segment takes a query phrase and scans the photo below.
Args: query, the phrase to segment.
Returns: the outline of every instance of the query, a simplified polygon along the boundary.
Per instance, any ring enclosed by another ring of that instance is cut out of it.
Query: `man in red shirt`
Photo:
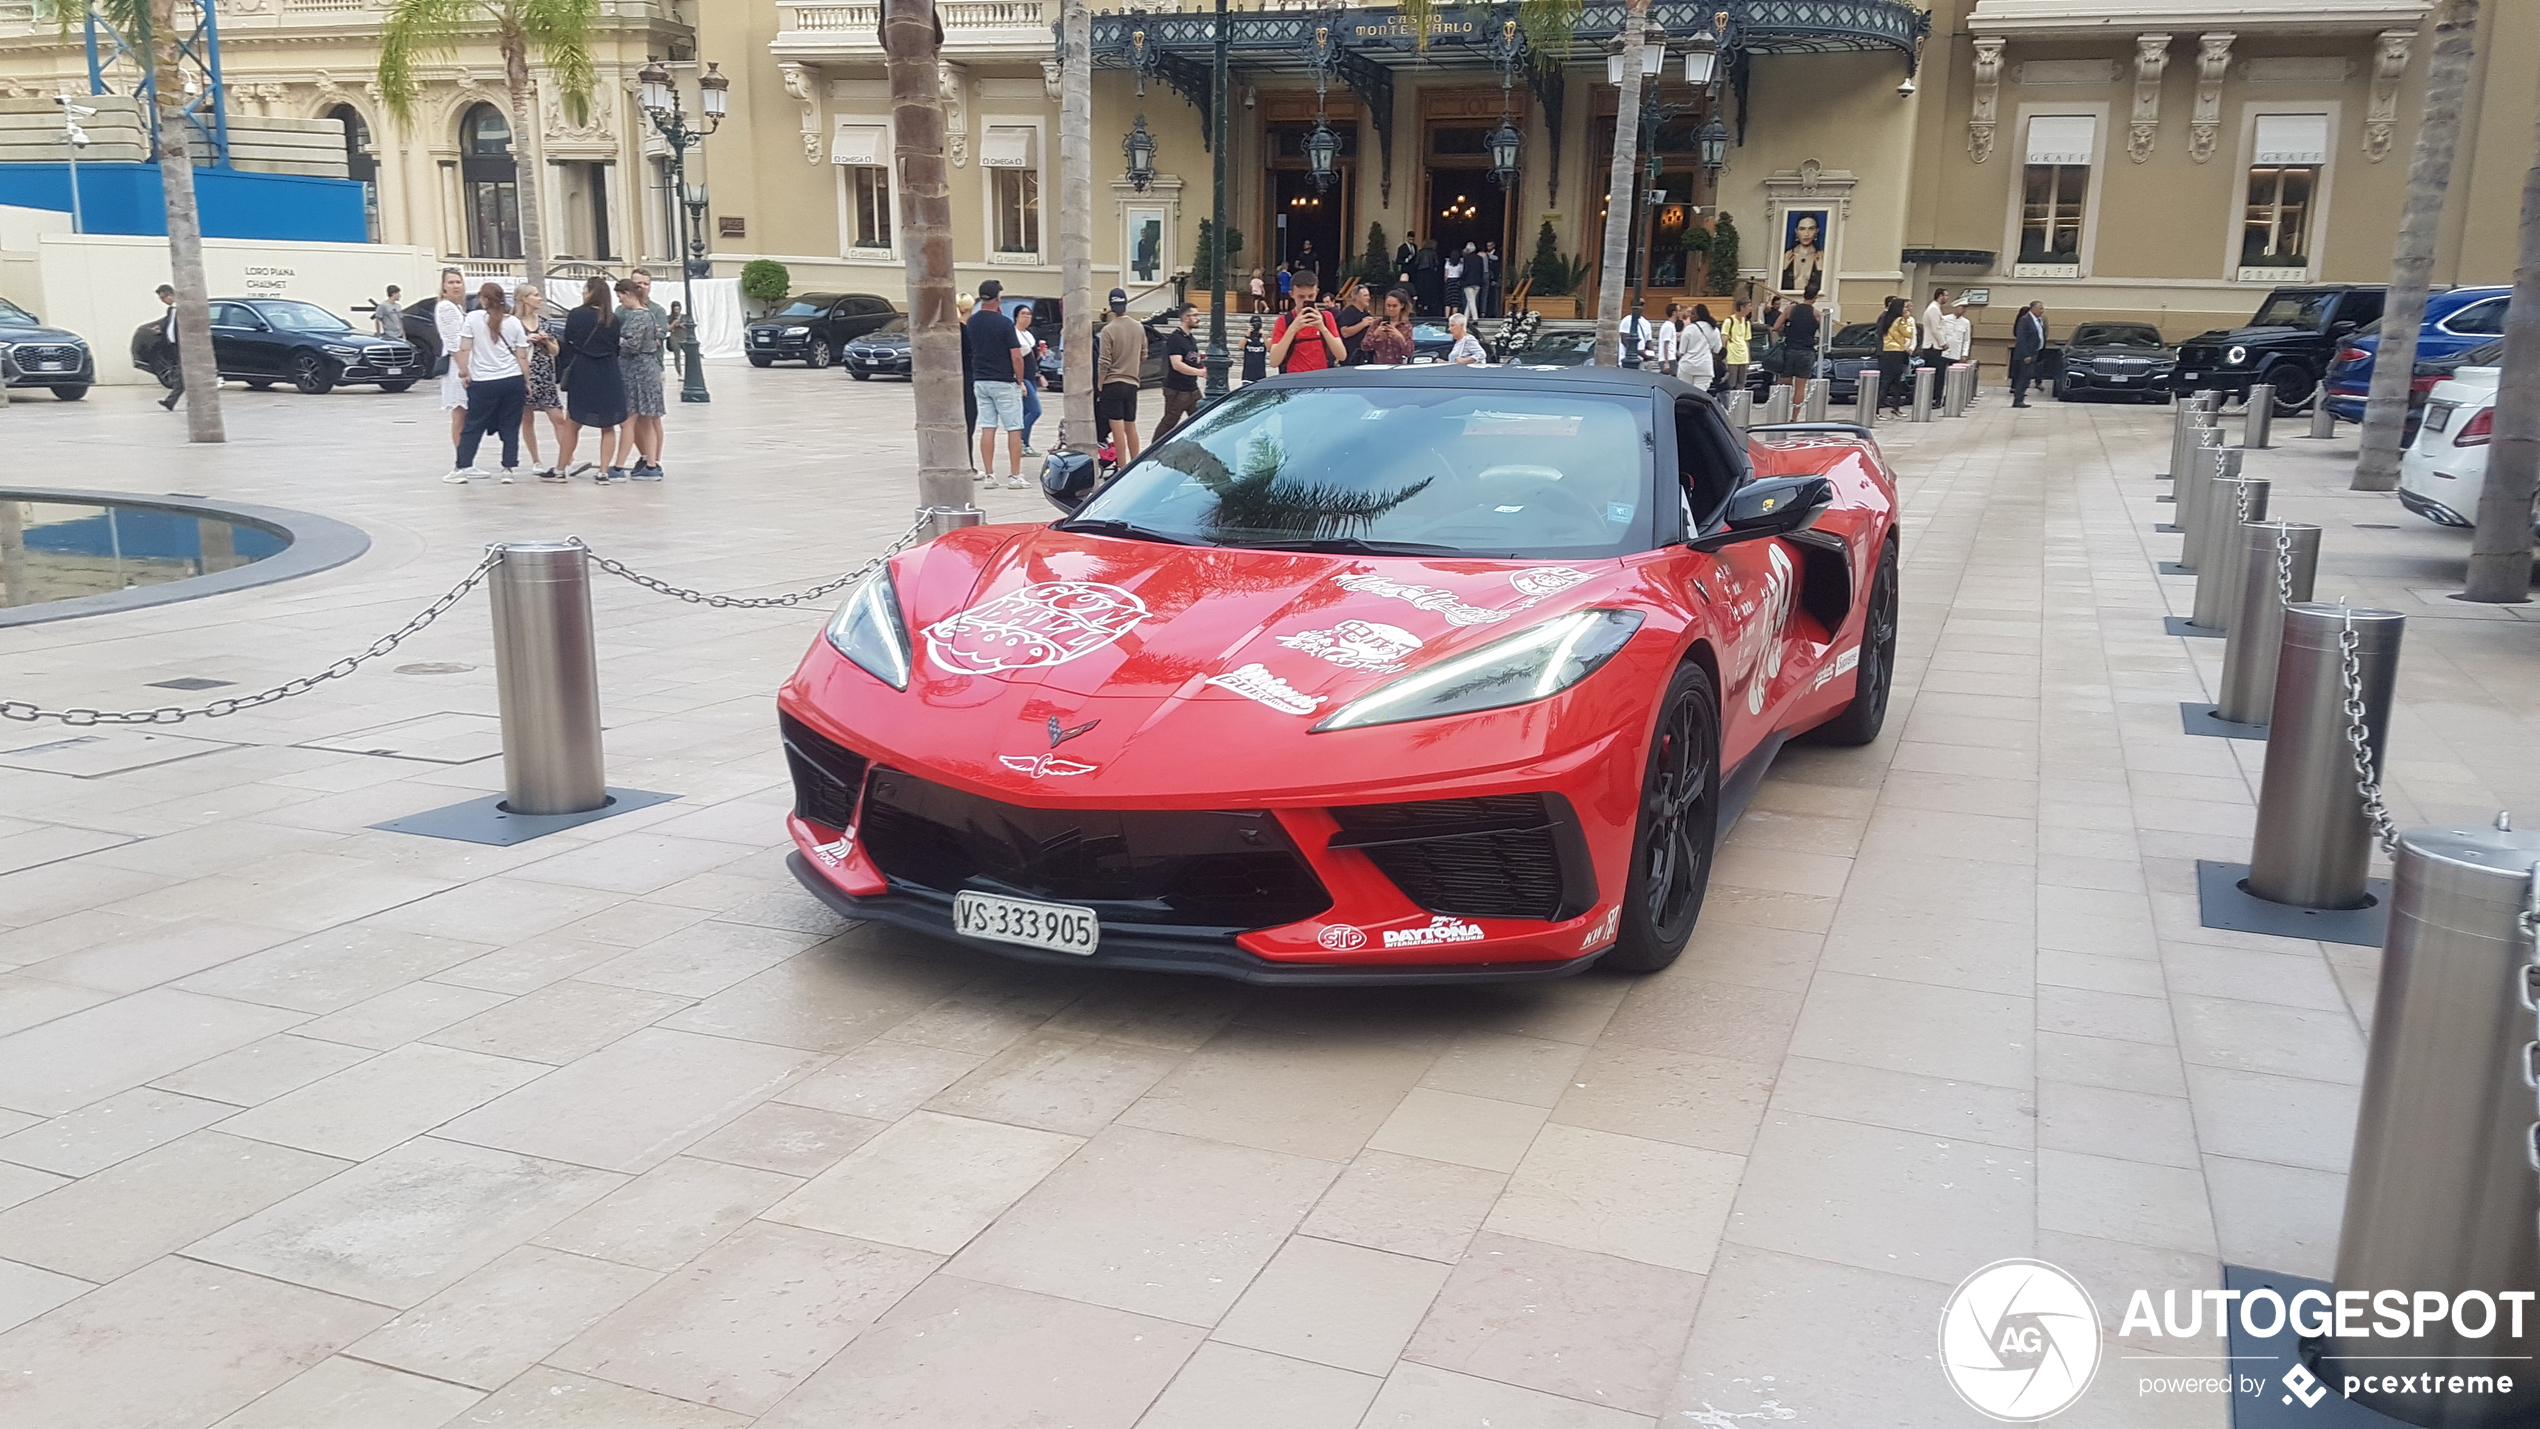
[[[1321,370],[1343,363],[1347,350],[1330,315],[1319,306],[1318,279],[1310,269],[1296,273],[1292,287],[1293,309],[1277,319],[1271,337],[1267,360],[1281,371],[1290,373]]]

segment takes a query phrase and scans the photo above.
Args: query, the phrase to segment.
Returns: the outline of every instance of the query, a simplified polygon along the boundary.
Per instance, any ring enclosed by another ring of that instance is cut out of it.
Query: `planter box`
[[[1576,295],[1542,296],[1530,295],[1521,301],[1525,311],[1551,318],[1575,319],[1584,317],[1584,299]]]

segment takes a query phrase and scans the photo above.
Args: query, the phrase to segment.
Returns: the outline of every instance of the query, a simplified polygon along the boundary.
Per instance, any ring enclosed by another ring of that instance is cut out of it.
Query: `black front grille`
[[[780,734],[795,787],[797,816],[841,833],[853,826],[857,799],[869,762],[865,758],[821,736],[780,711]]]
[[[13,358],[22,371],[33,371],[46,364],[55,363],[62,364],[63,371],[76,371],[82,366],[84,354],[80,347],[72,345],[53,345],[19,344],[13,348]]]
[[[861,843],[879,869],[894,882],[950,894],[968,888],[1093,906],[1105,921],[1249,930],[1295,922],[1326,910],[1332,901],[1274,817],[1261,811],[1132,811],[1072,808],[1039,809],[1003,803],[886,768],[873,772],[861,818]]]
[[[1595,882],[1582,831],[1567,801],[1556,794],[1519,794],[1408,803],[1335,807],[1329,810],[1343,830],[1330,840],[1332,849],[1359,849],[1418,906],[1433,914],[1554,920],[1579,916],[1595,904]]]

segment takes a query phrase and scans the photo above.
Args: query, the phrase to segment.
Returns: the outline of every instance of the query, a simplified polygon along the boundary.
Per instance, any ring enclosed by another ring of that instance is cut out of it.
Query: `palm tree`
[[[1091,131],[1090,12],[1085,0],[1061,0],[1062,53],[1060,136],[1060,222],[1059,245],[1064,308],[1062,326],[1063,349],[1062,440],[1072,450],[1092,451],[1098,443],[1094,406],[1092,266],[1090,230],[1093,216]]]
[[[1615,366],[1619,364],[1619,332],[1632,223],[1638,152],[1643,57],[1649,0],[1627,0],[1621,33],[1623,41],[1622,76],[1607,201],[1594,358],[1595,365]]]
[[[2532,515],[2535,487],[2540,487],[2540,138],[2535,139],[2535,163],[2527,174],[2520,217],[2520,248],[2514,288],[2505,323],[2505,347],[2494,414],[2494,430],[2462,599],[2472,601],[2520,604],[2528,599],[2533,560]]]
[[[162,182],[176,311],[180,368],[185,386],[189,442],[225,443],[217,370],[211,345],[207,287],[195,186],[190,122],[183,113],[186,86],[179,81],[180,4],[191,11],[191,0],[92,0],[38,0],[37,17],[54,19],[64,29],[91,9],[136,43],[156,107],[155,144]]]
[[[951,509],[970,505],[972,486],[963,396],[940,65],[942,31],[931,0],[882,0],[881,36],[893,104],[895,157],[900,208],[898,234],[905,255],[919,467],[920,504]]]
[[[399,122],[410,122],[423,85],[415,66],[427,57],[454,53],[460,40],[491,25],[502,57],[512,123],[520,234],[528,281],[544,282],[548,255],[543,231],[541,130],[536,88],[528,67],[534,46],[570,105],[587,105],[595,84],[589,41],[599,11],[598,0],[393,0],[381,42],[378,76],[381,95]]]
[[[2450,0],[2436,27],[2423,114],[2413,154],[2366,409],[2357,467],[2349,489],[2386,492],[2396,487],[2408,397],[2444,205],[2460,133],[2466,85],[2474,53],[2479,0]]]

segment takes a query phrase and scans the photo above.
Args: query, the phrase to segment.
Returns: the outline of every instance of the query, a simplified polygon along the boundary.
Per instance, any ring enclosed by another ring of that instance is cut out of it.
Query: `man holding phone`
[[[1284,373],[1323,370],[1343,363],[1347,349],[1330,314],[1320,305],[1317,279],[1310,273],[1298,273],[1292,291],[1293,310],[1278,319],[1271,334],[1268,361]]]

